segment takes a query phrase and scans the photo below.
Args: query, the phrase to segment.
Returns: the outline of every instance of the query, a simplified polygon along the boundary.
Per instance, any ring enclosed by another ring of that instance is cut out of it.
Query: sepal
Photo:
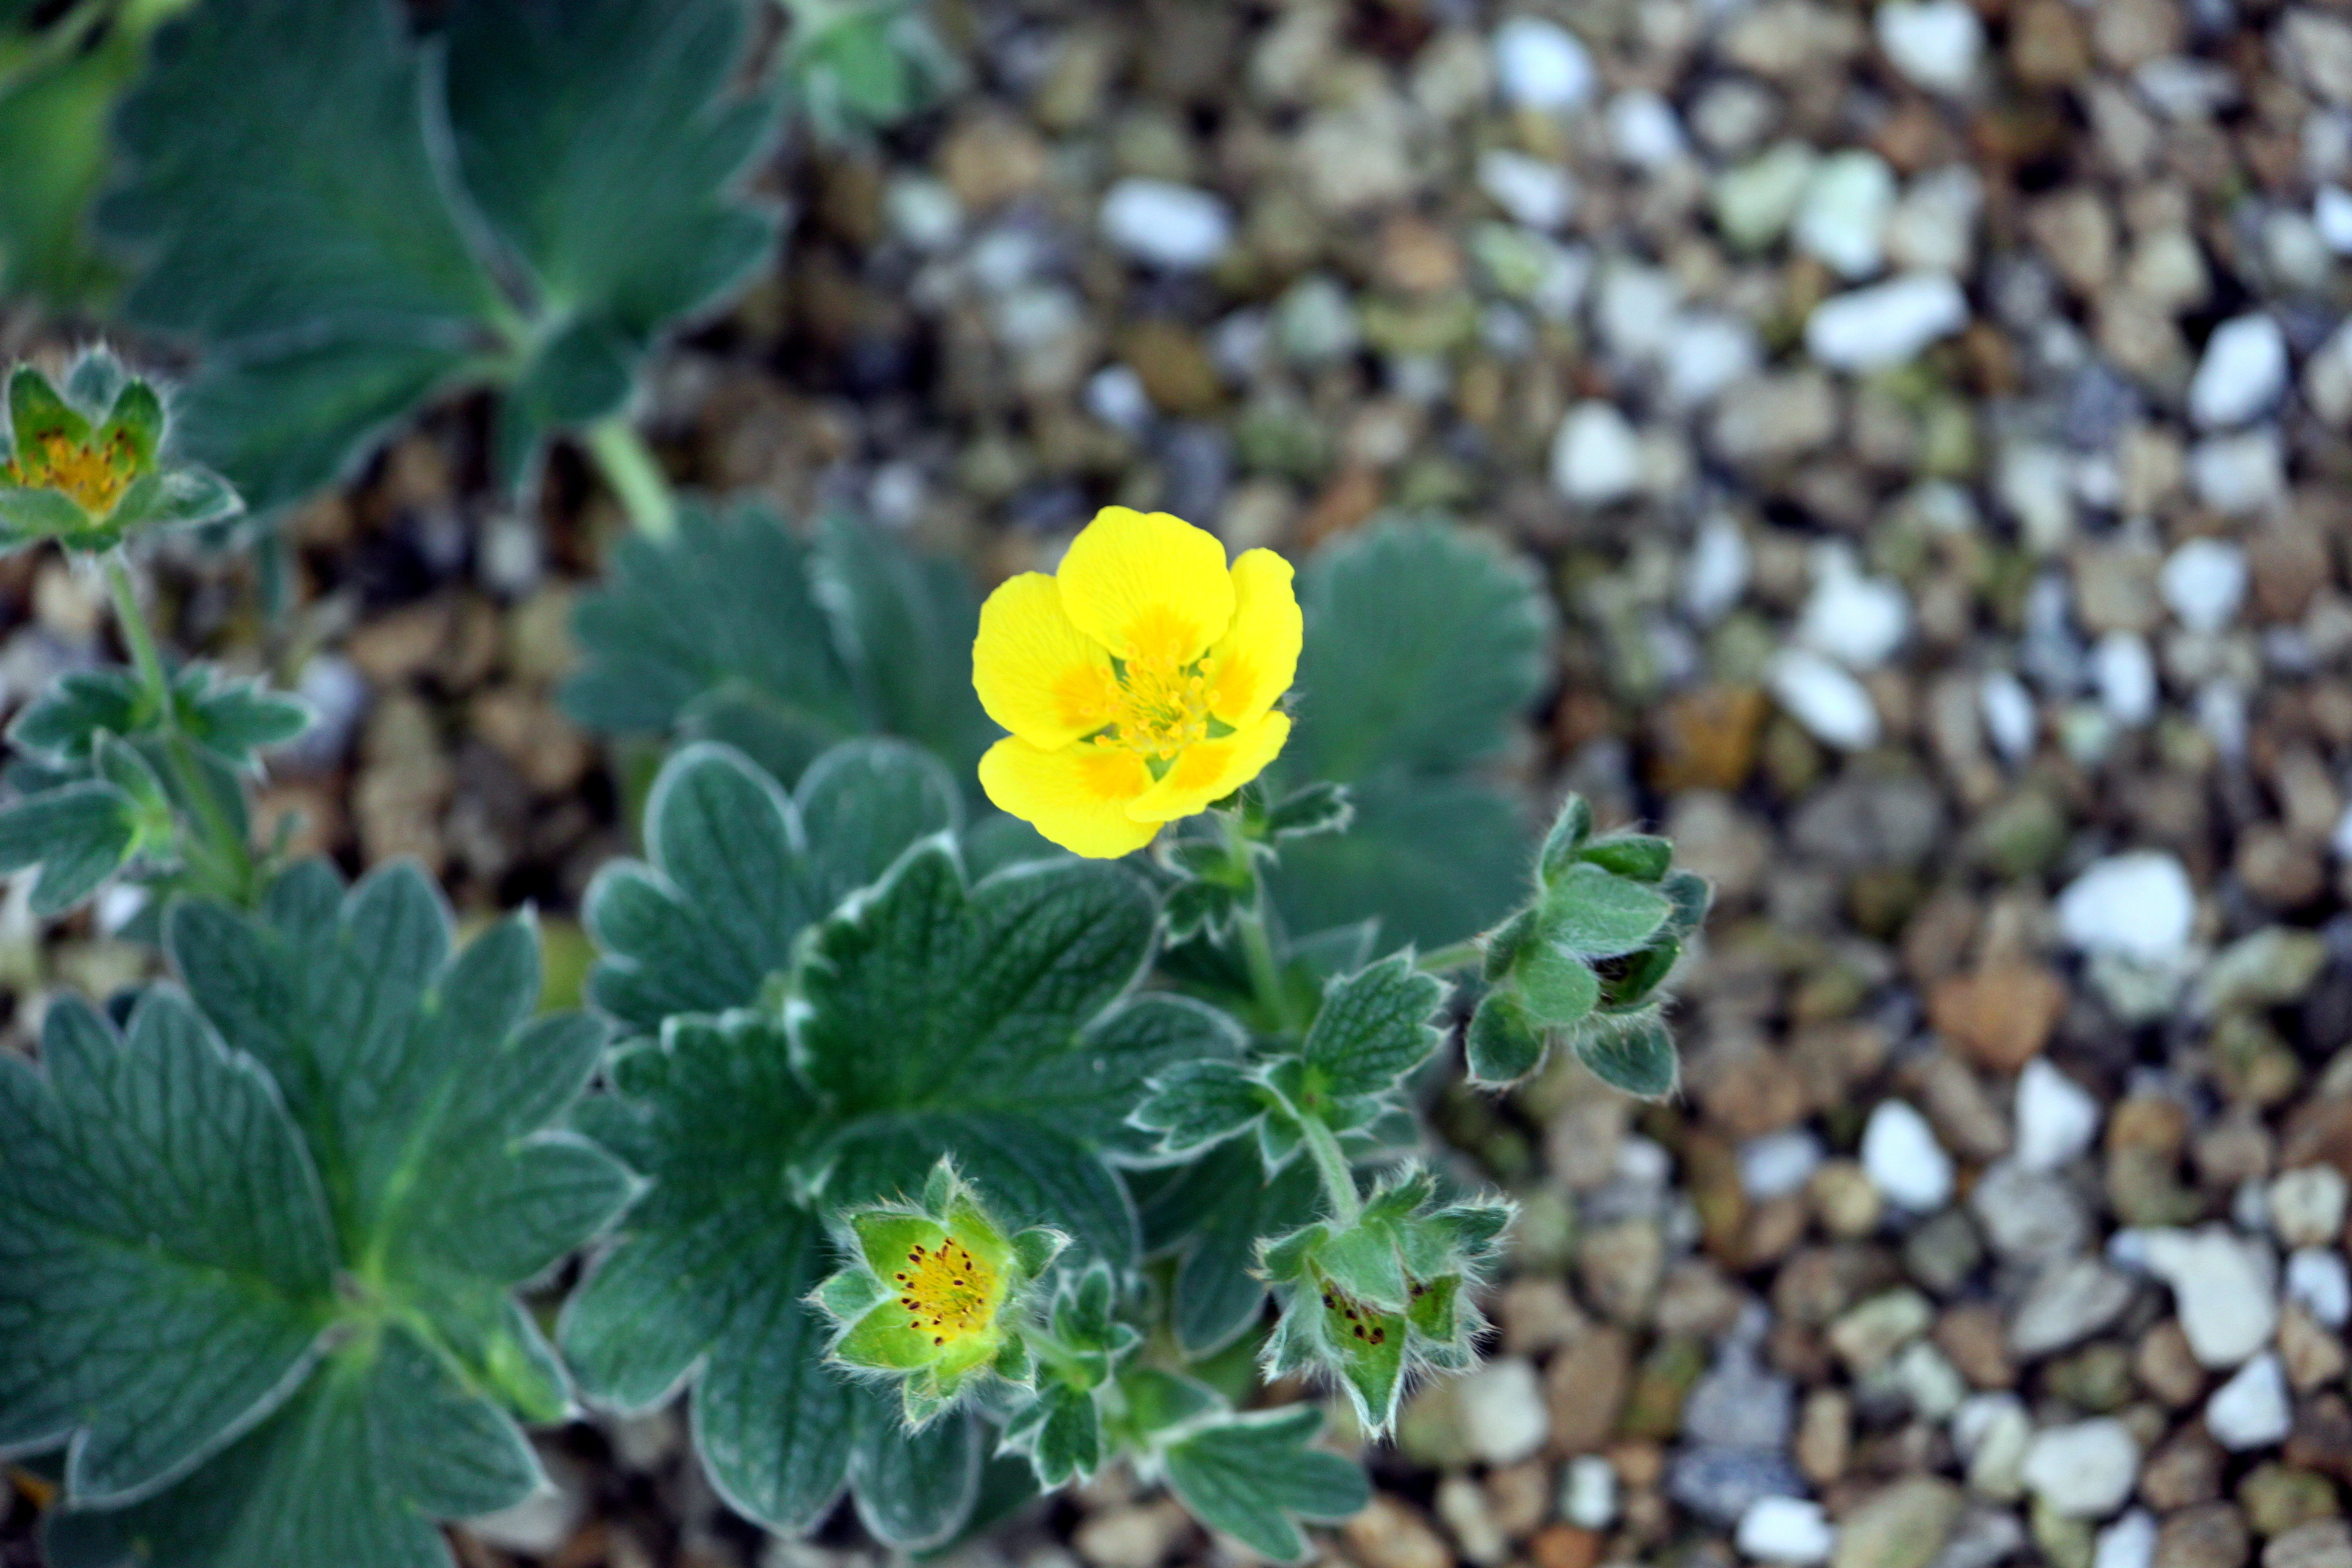
[[[31,363],[18,364],[7,378],[7,440],[0,451],[0,552],[54,538],[71,550],[92,552],[113,547],[134,531],[154,526],[202,524],[232,517],[242,507],[234,490],[212,471],[171,457],[165,401],[151,382],[130,375],[107,349],[87,351],[68,372],[62,389]]]

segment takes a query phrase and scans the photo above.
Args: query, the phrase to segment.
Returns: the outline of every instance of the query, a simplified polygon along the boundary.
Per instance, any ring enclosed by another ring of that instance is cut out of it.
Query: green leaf
[[[1307,1446],[1322,1424],[1319,1411],[1301,1405],[1222,1420],[1195,1428],[1167,1445],[1163,1458],[1171,1486],[1195,1518],[1274,1561],[1293,1562],[1306,1555],[1306,1543],[1295,1520],[1338,1521],[1356,1513],[1370,1500],[1370,1486],[1361,1469],[1345,1458]]]
[[[1382,936],[1391,943],[1411,941],[1425,949],[1449,944],[1493,925],[1526,897],[1527,849],[1523,807],[1513,795],[1466,776],[1386,774],[1349,785],[1357,814],[1348,833],[1287,843],[1271,879],[1281,910],[1294,930],[1317,932],[1378,916]]]
[[[41,869],[31,894],[32,911],[46,918],[64,912],[89,896],[110,876],[120,870],[137,847],[140,826],[138,803],[110,784],[89,782],[71,784],[28,798],[0,811],[0,875],[38,864]]]
[[[596,1005],[637,1030],[651,1032],[675,1013],[719,1011],[757,1002],[771,977],[785,970],[802,930],[853,891],[879,879],[911,843],[955,826],[960,814],[956,788],[937,762],[899,742],[846,742],[806,771],[795,803],[741,755],[710,743],[684,747],[665,763],[647,802],[645,831],[652,864],[621,861],[600,871],[585,900],[584,921],[602,952],[588,983]]]
[[[1679,1079],[1678,1060],[1672,1037],[1653,1012],[1622,1017],[1600,1015],[1580,1026],[1573,1037],[1577,1056],[1604,1082],[1624,1093],[1643,1100],[1662,1100],[1675,1093]]]
[[[23,710],[10,726],[6,736],[13,746],[60,765],[86,764],[98,734],[130,736],[161,731],[164,721],[135,671],[121,668],[64,673]],[[183,667],[171,680],[176,729],[233,767],[247,771],[258,767],[258,752],[297,739],[312,720],[309,703],[287,694],[270,691],[257,681],[227,679],[214,666],[199,663]]]
[[[1617,875],[1649,883],[1656,883],[1665,875],[1671,864],[1673,846],[1669,840],[1651,835],[1617,834],[1585,844],[1579,853],[1580,859]]]
[[[1601,979],[1586,961],[1550,941],[1537,941],[1523,952],[1513,974],[1529,1018],[1540,1027],[1560,1027],[1581,1022],[1601,1000]]]
[[[1541,931],[1543,939],[1575,955],[1589,958],[1615,957],[1639,951],[1661,930],[1675,909],[1666,898],[1651,887],[1620,877],[1592,864],[1580,864],[1572,868],[1548,890],[1542,904]]]
[[[365,1],[323,7],[292,0],[243,0],[195,8],[156,34],[152,66],[114,122],[128,176],[99,206],[100,229],[142,262],[122,308],[139,326],[205,339],[220,356],[188,393],[189,436],[195,453],[225,470],[259,507],[278,504],[341,470],[374,430],[468,363],[482,322],[500,307],[445,203],[424,128],[422,63],[392,7]]]
[[[1564,799],[1538,854],[1538,880],[1547,889],[1574,863],[1592,830],[1593,819],[1591,805],[1580,795],[1571,793]]]
[[[798,986],[807,1009],[793,1020],[793,1037],[811,1084],[834,1098],[845,1114],[1000,1111],[1045,1121],[1082,1141],[1112,1138],[1175,1044],[1159,1037],[1120,1037],[1126,1049],[1102,1049],[1088,1029],[1139,977],[1150,949],[1154,917],[1148,893],[1132,875],[1110,863],[1067,861],[1015,868],[968,889],[952,853],[934,845],[909,854],[870,897],[823,923],[814,932]]]
[[[119,93],[137,73],[145,51],[137,28],[118,14],[103,40],[40,63],[20,62],[0,96],[0,289],[12,297],[36,296],[63,309],[91,302],[111,280],[112,268],[90,246],[84,220],[104,178],[110,150],[106,121]]]
[[[904,1429],[896,1399],[885,1403],[871,1390],[860,1390],[859,1421],[848,1460],[857,1514],[868,1531],[887,1543],[910,1551],[942,1543],[961,1528],[976,1499],[982,1467],[979,1424],[968,1415],[955,1412],[913,1434]]]
[[[722,720],[727,739],[779,778],[790,783],[824,745],[856,731],[862,725],[850,676],[810,587],[804,547],[772,515],[748,505],[719,515],[688,505],[674,539],[658,542],[635,533],[619,543],[609,564],[606,586],[582,598],[572,626],[585,663],[561,693],[565,711],[587,729],[621,735],[710,734]]]
[[[798,1532],[819,1521],[845,1486],[850,1435],[861,1399],[872,1398],[821,1362],[830,1329],[803,1299],[827,1269],[831,1258],[817,1217],[791,1199],[784,1172],[817,1121],[818,1109],[791,1068],[789,1045],[778,1023],[745,1013],[721,1019],[683,1018],[612,1063],[614,1093],[583,1104],[582,1125],[651,1183],[622,1224],[619,1238],[565,1306],[558,1338],[589,1399],[630,1414],[656,1408],[692,1378],[695,1444],[715,1485],[732,1508],[778,1531]]]
[[[581,0],[560,5],[540,0],[478,0],[454,13],[447,44],[447,110],[457,167],[476,207],[530,278],[533,313],[560,322],[599,322],[622,340],[641,345],[670,321],[701,311],[735,289],[767,254],[777,226],[772,212],[748,208],[730,195],[768,134],[770,105],[727,90],[741,54],[742,10],[719,0]],[[617,401],[571,415],[584,419],[617,405]]]
[[[73,1436],[66,1478],[69,1494],[80,1503],[114,1507],[156,1491],[261,1419],[301,1381],[333,1307],[334,1249],[311,1164],[273,1086],[250,1059],[232,1056],[176,993],[150,990],[123,1037],[78,998],[61,997],[48,1011],[42,1045],[46,1076],[15,1056],[0,1057],[0,1328],[11,1352],[0,1362],[0,1451],[45,1447]]]
[[[1428,1020],[1445,996],[1445,985],[1434,977],[1417,971],[1410,956],[1400,952],[1328,985],[1320,1008],[1303,1045],[1303,1055],[1321,1089],[1334,1100],[1346,1100],[1391,1092],[1439,1046],[1440,1037]]]
[[[1547,1046],[1545,1035],[1511,991],[1496,990],[1482,998],[1465,1035],[1465,1058],[1470,1079],[1476,1083],[1488,1086],[1507,1086],[1530,1075],[1543,1061]]]
[[[1675,907],[1669,924],[1677,936],[1687,936],[1703,925],[1712,904],[1713,889],[1705,878],[1690,871],[1675,871],[1668,874],[1660,884],[1660,889]]]
[[[38,452],[45,439],[57,437],[78,445],[87,441],[92,431],[92,419],[71,405],[36,365],[22,363],[12,371],[7,381],[9,426],[15,452],[21,456]]]
[[[1091,1476],[1101,1460],[1101,1433],[1098,1409],[1093,1394],[1059,1383],[1049,1383],[1039,1390],[1033,1403],[1007,1424],[1003,1445],[1005,1449],[1029,1454],[1039,1487],[1048,1490]]]
[[[1286,796],[1267,811],[1264,826],[1270,840],[1313,837],[1346,831],[1352,820],[1354,808],[1349,791],[1344,785],[1328,782],[1318,782],[1306,785]]]
[[[921,742],[967,777],[998,733],[981,708],[971,679],[971,650],[978,630],[979,603],[962,569],[951,562],[916,556],[871,524],[837,511],[822,523],[812,566],[814,593],[826,610],[869,725]]]
[[[1682,953],[1682,944],[1672,936],[1662,936],[1651,946],[1627,957],[1612,966],[1618,971],[1602,983],[1607,1005],[1614,1009],[1627,1009],[1646,1001],[1670,976]]]
[[[1307,1162],[1296,1161],[1269,1175],[1254,1140],[1244,1139],[1220,1144],[1160,1179],[1140,1205],[1147,1250],[1178,1258],[1171,1320],[1180,1346],[1190,1359],[1208,1355],[1232,1342],[1258,1320],[1265,1299],[1266,1284],[1255,1274],[1257,1239],[1293,1229],[1314,1217],[1320,1184]]]
[[[248,1568],[263,1563],[294,1568],[446,1568],[453,1562],[436,1521],[492,1512],[519,1501],[543,1479],[534,1454],[512,1424],[465,1387],[444,1360],[404,1327],[384,1327],[347,1342],[275,1415],[191,1477],[150,1500],[112,1514],[67,1510],[51,1516],[46,1544],[55,1568]]]
[[[1290,760],[1299,776],[1353,783],[1389,768],[1443,773],[1493,758],[1504,750],[1549,676],[1544,647],[1551,631],[1549,603],[1528,563],[1487,536],[1432,522],[1392,522],[1366,529],[1316,554],[1298,576],[1307,634],[1298,676],[1302,716]]]
[[[1269,1097],[1264,1086],[1250,1077],[1242,1063],[1230,1060],[1180,1061],[1151,1081],[1150,1094],[1132,1114],[1134,1124],[1159,1135],[1155,1152],[1168,1156],[1187,1155],[1249,1131],[1267,1109]]]

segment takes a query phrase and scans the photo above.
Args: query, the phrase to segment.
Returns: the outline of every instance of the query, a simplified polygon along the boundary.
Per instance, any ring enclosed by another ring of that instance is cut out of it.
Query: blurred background
[[[2260,0],[942,0],[927,7],[757,7],[753,71],[782,58],[792,101],[752,182],[786,216],[745,291],[652,358],[636,421],[677,486],[757,497],[793,520],[844,507],[987,582],[1045,565],[1100,504],[1150,506],[1299,556],[1391,512],[1441,517],[1508,542],[1557,601],[1555,665],[1507,773],[1532,821],[1572,787],[1608,822],[1656,824],[1719,889],[1709,936],[1680,979],[1686,1093],[1645,1110],[1565,1068],[1500,1102],[1451,1090],[1434,1109],[1443,1134],[1526,1205],[1486,1367],[1412,1399],[1372,1507],[1324,1547],[1359,1568],[1833,1563],[1835,1568],[2352,1568],[2344,1244],[2352,1147],[2351,774],[2352,10]],[[498,482],[485,398],[459,395],[398,426],[351,479],[285,508],[277,560],[174,542],[157,568],[174,641],[299,688],[327,721],[273,767],[263,809],[349,867],[417,856],[471,915],[535,900],[577,973],[577,900],[598,865],[632,847],[629,758],[573,726],[553,695],[575,662],[569,616],[629,522],[582,449],[558,442],[525,499]],[[108,117],[167,5],[40,5],[0,4],[0,357],[60,353],[108,330],[125,272],[85,221],[112,164]],[[467,1564],[857,1568],[879,1558],[845,1518],[815,1542],[765,1542],[707,1491],[671,1414],[547,1436],[559,1492],[458,1537]],[[1117,1471],[962,1556],[1034,1568],[1159,1568],[1230,1554]],[[12,709],[59,670],[119,659],[100,587],[45,550],[0,560],[0,703]],[[44,930],[16,885],[0,912],[7,1047],[24,1048],[51,988],[111,991],[155,962],[99,912]],[[0,1563],[32,1564],[30,1484],[0,1491]],[[114,331],[132,356],[170,367],[181,345]]]

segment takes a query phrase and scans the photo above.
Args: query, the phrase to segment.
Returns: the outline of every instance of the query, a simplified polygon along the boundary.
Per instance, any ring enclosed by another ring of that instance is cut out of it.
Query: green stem
[[[1423,972],[1433,974],[1443,974],[1452,971],[1476,966],[1483,961],[1483,952],[1476,941],[1465,941],[1420,954],[1416,960],[1417,965]]]
[[[121,553],[109,554],[103,565],[119,627],[142,682],[157,709],[165,754],[203,831],[203,841],[184,847],[216,869],[222,893],[241,905],[252,902],[255,866],[246,839],[228,820],[194,756],[192,743],[181,728],[170,680]]]
[[[1350,1164],[1331,1130],[1318,1117],[1309,1112],[1299,1116],[1305,1144],[1314,1163],[1334,1212],[1334,1217],[1342,1225],[1351,1224],[1360,1215],[1361,1203]]]
[[[1048,1327],[1033,1320],[1023,1323],[1020,1329],[1021,1336],[1040,1364],[1053,1369],[1074,1385],[1083,1384],[1088,1374],[1075,1354],[1060,1342]]]
[[[169,679],[122,557],[118,552],[106,558],[104,568],[120,630],[143,685],[157,706],[164,729],[176,731],[176,715]]]
[[[1299,1026],[1273,943],[1268,897],[1256,858],[1234,813],[1219,813],[1220,826],[1234,863],[1245,868],[1250,879],[1251,897],[1236,921],[1253,995],[1278,1031],[1290,1033]]]
[[[677,502],[667,478],[648,447],[625,416],[614,415],[596,422],[585,432],[585,445],[637,530],[656,542],[671,538],[677,530]]]

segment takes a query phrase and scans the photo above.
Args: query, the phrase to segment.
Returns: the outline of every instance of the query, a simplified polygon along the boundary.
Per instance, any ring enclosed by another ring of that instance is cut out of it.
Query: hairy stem
[[[1341,1225],[1352,1224],[1361,1213],[1361,1202],[1350,1164],[1331,1130],[1318,1117],[1309,1112],[1299,1117],[1306,1147],[1311,1156],[1337,1219]]]
[[[1286,1033],[1300,1026],[1274,946],[1270,917],[1270,903],[1259,865],[1236,813],[1219,813],[1218,822],[1234,862],[1245,868],[1250,880],[1250,900],[1237,919],[1238,932],[1253,994],[1276,1028]]]
[[[625,416],[614,415],[596,422],[585,432],[585,446],[639,532],[657,541],[671,538],[677,528],[677,502],[667,479],[649,448]]]
[[[1441,974],[1479,964],[1484,955],[1476,941],[1464,941],[1421,954],[1416,959],[1417,967],[1424,973]]]
[[[108,556],[104,567],[119,630],[131,656],[142,682],[160,711],[165,728],[176,731],[176,716],[169,679],[123,558],[118,553]]]

